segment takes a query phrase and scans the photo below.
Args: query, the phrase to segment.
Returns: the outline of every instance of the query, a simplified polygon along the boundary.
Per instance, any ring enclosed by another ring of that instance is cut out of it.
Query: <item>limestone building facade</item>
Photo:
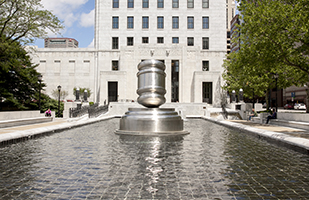
[[[167,102],[198,103],[206,102],[211,104],[215,104],[220,95],[217,90],[224,81],[221,81],[222,65],[227,51],[226,40],[226,0],[174,0],[170,1],[158,0],[154,1],[144,0],[97,0],[95,6],[95,48],[39,48],[33,56],[33,61],[39,64],[38,71],[43,74],[43,80],[47,85],[45,93],[49,94],[61,84],[63,90],[69,91],[68,99],[74,99],[73,92],[74,87],[90,88],[92,93],[89,100],[103,104],[104,101],[137,100],[137,66],[142,60],[151,59],[161,60],[166,66],[166,88],[167,92],[165,96]]]

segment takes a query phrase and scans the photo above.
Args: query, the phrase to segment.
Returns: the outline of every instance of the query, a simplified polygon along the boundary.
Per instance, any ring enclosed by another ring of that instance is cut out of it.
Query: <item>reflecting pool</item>
[[[184,129],[190,132],[189,135],[178,137],[158,137],[124,136],[115,135],[113,131],[119,127],[119,119],[114,119],[82,127],[0,148],[0,199],[309,199],[309,156],[264,142],[240,132],[203,120],[186,120]]]

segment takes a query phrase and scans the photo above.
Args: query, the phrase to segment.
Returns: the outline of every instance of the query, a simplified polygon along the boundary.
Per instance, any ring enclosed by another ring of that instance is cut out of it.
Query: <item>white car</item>
[[[299,109],[297,110],[301,109],[305,109],[306,111],[306,105],[303,103],[298,103],[300,104],[295,104],[294,109]]]

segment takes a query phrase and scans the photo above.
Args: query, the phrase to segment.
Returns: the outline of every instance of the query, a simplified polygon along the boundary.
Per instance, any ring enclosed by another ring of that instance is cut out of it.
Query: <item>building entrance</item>
[[[203,102],[207,103],[212,104],[212,82],[203,82]]]
[[[108,82],[108,102],[117,102],[118,100],[118,82]]]

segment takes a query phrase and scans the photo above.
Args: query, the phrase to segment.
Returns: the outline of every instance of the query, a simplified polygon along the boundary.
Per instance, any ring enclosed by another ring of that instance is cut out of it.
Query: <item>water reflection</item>
[[[300,154],[263,142],[239,132],[202,120],[190,120],[185,122],[185,129],[189,131],[191,135],[171,137],[120,136],[113,133],[119,126],[119,120],[115,119],[73,129],[45,137],[8,146],[0,149],[0,199],[225,199],[309,199],[308,182],[309,164],[308,156]]]
[[[162,183],[170,182],[169,181],[173,173],[168,164],[172,160],[179,155],[183,148],[183,144],[184,136],[163,136],[159,137],[153,136],[134,136],[120,135],[119,137],[120,143],[127,147],[127,152],[132,152],[130,151],[138,152],[135,158],[138,162],[138,175],[143,177],[142,187],[140,189],[144,196],[152,195],[155,196],[159,190],[165,190],[166,184],[162,185]],[[178,160],[177,165],[182,165],[181,160]]]

